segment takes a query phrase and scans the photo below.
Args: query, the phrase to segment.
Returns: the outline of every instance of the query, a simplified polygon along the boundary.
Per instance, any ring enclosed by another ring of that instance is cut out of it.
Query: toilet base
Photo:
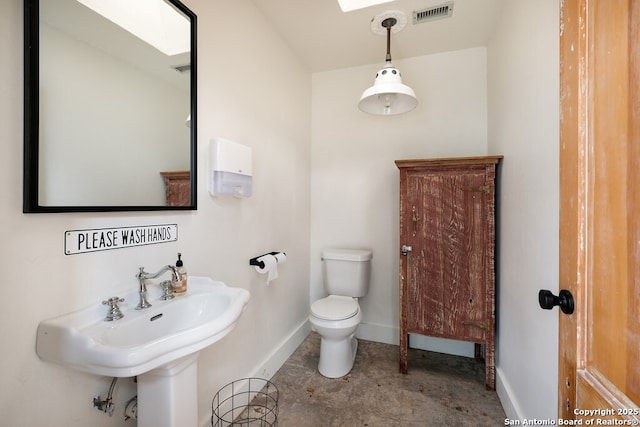
[[[354,333],[348,338],[337,340],[321,337],[321,341],[320,356],[318,368],[321,375],[328,378],[337,378],[342,377],[349,373],[353,367],[357,350],[358,342]]]

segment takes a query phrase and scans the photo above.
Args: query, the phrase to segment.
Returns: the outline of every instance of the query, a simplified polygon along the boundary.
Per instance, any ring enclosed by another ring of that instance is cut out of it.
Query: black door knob
[[[541,308],[549,310],[555,306],[559,306],[563,313],[568,314],[572,314],[574,311],[574,299],[570,291],[566,290],[561,290],[558,296],[553,295],[552,291],[546,290],[540,290],[538,296],[539,300],[539,304]]]

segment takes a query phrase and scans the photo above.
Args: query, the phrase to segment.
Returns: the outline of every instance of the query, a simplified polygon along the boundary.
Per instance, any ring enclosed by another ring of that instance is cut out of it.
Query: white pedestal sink
[[[188,294],[166,301],[159,300],[160,291],[153,295],[154,286],[149,286],[151,307],[144,310],[134,310],[139,298],[135,290],[125,295],[120,307],[124,317],[117,321],[105,322],[106,307],[98,303],[86,309],[40,322],[37,333],[36,352],[42,360],[63,365],[76,370],[111,377],[138,377],[138,427],[196,427],[198,423],[197,402],[197,362],[199,351],[219,340],[231,331],[246,308],[250,295],[246,289],[230,287],[209,278],[190,276]]]

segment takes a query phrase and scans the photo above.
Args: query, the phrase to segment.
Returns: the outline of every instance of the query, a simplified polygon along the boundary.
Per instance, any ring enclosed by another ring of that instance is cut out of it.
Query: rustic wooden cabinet
[[[407,160],[396,160],[400,174],[400,372],[408,373],[407,358],[409,334],[415,334],[471,342],[475,343],[475,355],[479,360],[484,352],[487,388],[495,390],[495,187],[497,166],[502,156]]]
[[[166,206],[189,206],[191,202],[191,190],[190,171],[173,171],[169,172],[159,172],[165,181]]]

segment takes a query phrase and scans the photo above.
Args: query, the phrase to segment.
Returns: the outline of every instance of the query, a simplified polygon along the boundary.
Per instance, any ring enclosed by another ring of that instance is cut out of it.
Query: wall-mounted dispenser
[[[222,138],[215,138],[211,140],[210,151],[209,193],[213,196],[223,196],[250,197],[252,194],[252,152],[251,148]]]

